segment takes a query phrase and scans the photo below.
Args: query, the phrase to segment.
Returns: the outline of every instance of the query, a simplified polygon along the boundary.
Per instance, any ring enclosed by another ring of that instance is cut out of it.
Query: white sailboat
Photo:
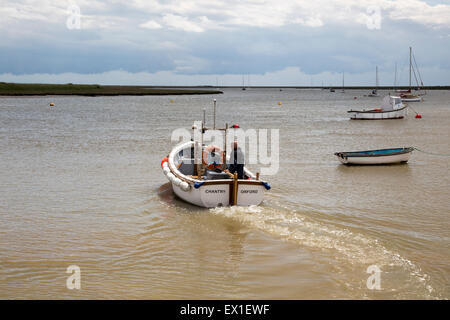
[[[416,73],[416,72],[413,66],[412,59],[413,61],[412,49],[410,46],[410,56],[409,61],[410,59],[409,68],[409,89],[406,91],[402,91],[400,95],[401,98],[403,102],[419,102],[423,101],[422,96],[420,95],[416,95],[411,93],[412,85],[411,87],[412,77],[413,74],[416,80],[418,88],[419,86]],[[416,66],[417,72],[419,76],[421,83],[423,87],[423,83],[421,79],[420,73],[417,67],[417,63]],[[414,57],[414,62],[415,62],[415,58]]]

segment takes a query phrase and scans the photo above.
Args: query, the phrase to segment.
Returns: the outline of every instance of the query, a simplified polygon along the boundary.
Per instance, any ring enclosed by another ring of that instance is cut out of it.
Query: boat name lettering
[[[205,193],[224,193],[227,191],[223,190],[217,189],[219,190],[205,190]]]
[[[258,190],[241,190],[241,193],[258,193]]]

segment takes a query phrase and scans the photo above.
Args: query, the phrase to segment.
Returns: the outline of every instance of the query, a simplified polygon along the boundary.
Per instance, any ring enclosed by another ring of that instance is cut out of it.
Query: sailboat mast
[[[411,90],[411,77],[412,73],[411,75],[412,71],[412,47],[408,48],[410,49],[410,61],[409,76],[409,90]]]
[[[376,66],[376,89],[378,89],[379,82],[378,81],[378,66]]]
[[[395,69],[394,84],[394,90],[396,88],[397,78],[397,63],[395,63]]]

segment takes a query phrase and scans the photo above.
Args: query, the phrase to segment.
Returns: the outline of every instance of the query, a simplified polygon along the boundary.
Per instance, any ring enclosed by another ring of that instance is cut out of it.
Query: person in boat
[[[244,170],[245,158],[243,153],[241,149],[238,145],[238,141],[234,141],[233,144],[233,150],[231,153],[230,158],[228,162],[228,171],[233,174],[234,174],[236,171],[238,175],[238,179],[244,179]]]

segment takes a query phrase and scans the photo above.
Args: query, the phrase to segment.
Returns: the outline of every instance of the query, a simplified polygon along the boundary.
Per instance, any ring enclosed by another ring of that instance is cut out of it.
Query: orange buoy
[[[415,118],[420,119],[422,118],[421,114],[416,114]]]
[[[166,157],[165,156],[161,162],[161,168],[163,168],[163,164],[166,162],[168,162],[168,158]]]

